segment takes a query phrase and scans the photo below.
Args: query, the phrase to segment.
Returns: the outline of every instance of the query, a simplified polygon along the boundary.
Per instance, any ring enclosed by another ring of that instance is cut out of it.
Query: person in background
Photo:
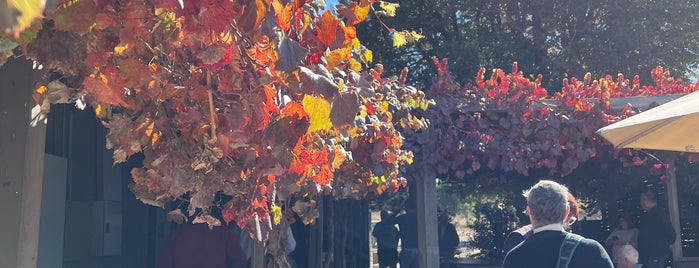
[[[559,267],[564,262],[563,267],[578,268],[586,268],[590,267],[601,268],[612,268],[613,265],[605,249],[596,241],[566,232],[563,225],[568,221],[571,208],[569,204],[568,189],[564,186],[553,181],[542,180],[525,192],[527,203],[527,211],[534,231],[528,238],[508,252],[501,267],[506,268]]]
[[[395,226],[393,218],[388,211],[381,211],[380,215],[381,217],[381,221],[375,224],[372,234],[376,239],[377,243],[377,251],[379,266],[379,268],[386,268],[384,267],[396,268],[398,257],[398,253],[397,249],[398,243],[398,231]]]
[[[399,238],[401,242],[401,250],[399,256],[400,268],[418,268],[419,256],[417,232],[417,212],[415,209],[415,205],[409,200],[406,209],[406,213],[401,215],[396,218],[396,222],[399,228]]]
[[[220,210],[212,209],[212,216],[197,216],[189,219],[185,222],[181,224],[173,231],[169,235],[160,256],[157,268],[198,268],[202,267],[213,268],[231,268],[246,267],[246,256],[240,245],[239,238],[233,230],[223,226],[223,221],[220,215]],[[212,222],[214,226],[209,226]]]
[[[638,262],[639,255],[635,248],[630,245],[624,245],[619,248],[618,253],[618,260],[619,260],[617,268],[640,268],[642,267]]]
[[[503,248],[505,253],[509,252],[513,248],[528,238],[533,232],[533,228],[531,224],[528,224],[512,232],[506,237]],[[566,230],[570,230],[570,226],[576,221],[580,211],[579,204],[575,198],[572,194],[568,193],[568,203],[570,208],[570,212],[564,223],[564,227]]]
[[[453,258],[460,241],[459,236],[454,225],[451,221],[450,215],[446,212],[442,212],[439,216],[438,220],[438,224],[439,252],[440,258]]]
[[[623,246],[628,245],[632,246],[634,249],[638,247],[638,241],[637,243],[638,233],[638,229],[633,226],[633,221],[628,213],[624,213],[619,217],[618,221],[618,225],[616,229],[610,233],[608,237],[605,241],[606,244],[611,247],[612,251],[612,259],[615,264],[619,264],[619,258],[620,254],[619,251]]]
[[[640,218],[638,237],[638,246],[642,264],[644,268],[664,268],[670,255],[670,247],[675,241],[676,234],[669,220],[668,214],[661,208],[657,206],[656,194],[650,192],[645,192],[640,195],[640,204],[644,212]]]

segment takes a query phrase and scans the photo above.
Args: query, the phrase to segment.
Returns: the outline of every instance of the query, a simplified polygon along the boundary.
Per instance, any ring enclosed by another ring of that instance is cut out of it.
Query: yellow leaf
[[[317,97],[306,95],[303,100],[303,106],[306,111],[309,115],[310,121],[310,125],[308,131],[309,132],[320,130],[330,130],[332,126],[332,123],[330,119],[330,115],[331,109],[329,101],[322,97]]]
[[[272,210],[273,214],[274,224],[276,225],[280,224],[281,219],[282,215],[282,211],[281,207],[276,205],[272,205]]]
[[[405,32],[394,32],[393,35],[393,46],[396,47],[400,47],[406,44],[407,43],[406,39],[406,35]]]
[[[8,0],[6,3],[7,6],[2,8],[5,10],[0,11],[3,17],[7,16],[10,21],[12,29],[15,37],[18,37],[20,32],[31,25],[34,19],[42,16],[42,14],[44,7],[45,1],[35,0]],[[10,29],[0,29],[5,31]],[[2,20],[7,20],[6,17]]]
[[[338,85],[338,89],[339,91],[343,91],[345,88],[344,82],[343,81],[345,80],[339,80]]]
[[[116,55],[122,55],[129,47],[129,45],[127,44],[122,44],[124,45],[119,45],[114,47],[114,51]]]
[[[353,48],[358,49],[360,48],[361,44],[358,38],[354,38],[353,40],[352,38],[352,44]]]
[[[342,62],[350,58],[351,54],[351,47],[347,47],[345,48],[339,48],[332,51],[330,53],[326,58],[327,63],[327,68],[328,70],[332,70],[332,68],[336,67]]]
[[[396,10],[400,5],[397,3],[393,3],[382,1],[380,1],[380,7],[385,11],[384,15],[388,16],[393,17],[396,15]]]
[[[47,90],[47,87],[42,85],[41,87],[40,85],[40,87],[36,89],[36,93],[40,94],[44,94]]]
[[[99,104],[97,104],[94,109],[95,111],[96,116],[100,118],[104,117],[103,116],[104,111],[101,105]]]
[[[367,63],[369,63],[373,61],[373,52],[371,50],[367,49],[362,56],[362,59]]]
[[[358,72],[362,71],[361,70],[361,65],[358,61],[353,58],[350,58],[349,62],[350,64],[350,68],[355,71]]]

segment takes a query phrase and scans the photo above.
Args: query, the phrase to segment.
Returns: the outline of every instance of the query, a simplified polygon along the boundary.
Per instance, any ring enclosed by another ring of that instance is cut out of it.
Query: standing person
[[[451,223],[451,219],[450,215],[446,212],[442,212],[438,219],[438,226],[439,252],[440,258],[453,258],[460,241],[458,234],[453,223]]]
[[[418,243],[417,232],[418,234],[417,221],[417,213],[414,204],[409,201],[406,207],[406,213],[401,215],[396,218],[396,221],[399,227],[399,238],[401,241],[401,249],[399,257],[400,268],[417,268],[419,259]]]
[[[655,268],[664,267],[670,256],[670,247],[675,241],[675,232],[669,220],[668,214],[661,208],[657,206],[657,202],[656,195],[651,192],[645,192],[640,195],[640,204],[644,212],[640,218],[638,241],[639,251],[642,263],[644,268]]]
[[[533,229],[532,224],[528,224],[512,232],[506,237],[503,248],[505,253],[509,252],[513,248],[526,239],[533,233]],[[572,224],[576,221],[580,211],[579,205],[577,201],[572,194],[568,193],[568,204],[570,208],[570,211],[564,223],[564,230],[570,230]]]
[[[231,268],[246,267],[246,256],[239,243],[238,237],[233,230],[221,225],[210,227],[205,220],[195,218],[190,222],[184,223],[178,226],[168,237],[164,248],[161,253],[157,267],[160,268],[197,268],[201,267],[214,268]]]
[[[564,231],[564,224],[571,209],[568,203],[568,191],[566,187],[553,181],[542,180],[525,192],[527,203],[527,210],[533,229],[533,235],[507,253],[502,268],[558,267],[583,268],[581,267],[614,268],[611,260],[602,246],[598,242]]]
[[[380,215],[381,217],[381,221],[375,224],[372,234],[376,239],[377,243],[377,252],[379,264],[379,268],[387,268],[385,267],[395,268],[398,261],[398,253],[397,249],[398,241],[398,230],[395,226],[392,217],[388,211],[381,211]]]
[[[619,256],[621,256],[619,251],[623,246],[628,245],[632,246],[634,249],[638,247],[638,229],[633,226],[633,221],[628,213],[624,213],[619,217],[618,222],[618,226],[615,230],[611,232],[607,239],[605,241],[606,244],[612,248],[612,259],[615,264],[621,263],[620,262]]]

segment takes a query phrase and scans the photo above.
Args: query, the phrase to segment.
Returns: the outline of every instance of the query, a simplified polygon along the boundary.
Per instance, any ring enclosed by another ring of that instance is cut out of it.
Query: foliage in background
[[[407,129],[406,147],[415,152],[415,161],[434,170],[438,177],[446,181],[468,178],[478,180],[494,177],[506,181],[509,171],[527,176],[532,172],[549,176],[565,177],[582,164],[594,158],[600,165],[598,170],[605,170],[604,161],[620,160],[624,168],[655,161],[643,153],[628,149],[616,150],[595,132],[599,128],[632,115],[646,108],[627,106],[620,110],[613,110],[609,99],[613,97],[642,96],[687,93],[698,90],[699,84],[687,84],[670,76],[670,72],[658,67],[650,73],[655,86],[641,86],[639,75],[630,80],[621,74],[614,78],[609,75],[595,80],[587,73],[581,81],[575,78],[563,80],[563,91],[550,95],[541,85],[541,74],[534,80],[527,78],[515,62],[510,73],[497,68],[486,77],[485,68],[480,70],[473,83],[462,86],[453,79],[446,60],[434,59],[434,63],[438,70],[438,75],[433,82],[428,97],[435,100],[435,108],[424,111],[424,116],[430,120],[429,132],[414,133]],[[660,165],[653,168],[660,170],[664,167]]]
[[[358,26],[358,35],[367,47],[373,50],[375,59],[386,64],[388,73],[398,73],[406,65],[416,74],[412,78],[417,82],[429,84],[436,69],[430,65],[431,57],[450,58],[456,81],[463,82],[473,79],[481,65],[489,70],[506,66],[515,61],[519,62],[522,70],[526,73],[545,75],[542,83],[546,89],[552,92],[560,90],[562,78],[585,75],[588,71],[595,77],[619,73],[644,75],[660,64],[683,79],[692,70],[696,69],[699,62],[699,43],[695,42],[699,37],[699,2],[664,0],[654,1],[630,0],[554,1],[556,0],[530,1],[509,0],[487,1],[474,0],[448,1],[396,0],[400,7],[393,17],[384,18],[383,22],[398,28],[413,29],[425,36],[413,46],[396,49],[392,47],[390,37],[376,16],[370,16],[367,23]]]
[[[474,213],[475,222],[471,225],[474,235],[469,242],[472,247],[481,250],[477,257],[478,258],[489,260],[502,260],[507,252],[502,249],[505,239],[509,233],[515,230],[519,227],[519,221],[517,216],[515,207],[503,200],[480,202],[475,206]]]

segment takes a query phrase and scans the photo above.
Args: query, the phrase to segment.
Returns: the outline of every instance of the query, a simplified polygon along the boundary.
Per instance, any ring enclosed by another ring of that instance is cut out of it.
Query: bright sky
[[[336,4],[338,4],[338,0],[325,0],[326,7],[329,9],[333,9]]]

